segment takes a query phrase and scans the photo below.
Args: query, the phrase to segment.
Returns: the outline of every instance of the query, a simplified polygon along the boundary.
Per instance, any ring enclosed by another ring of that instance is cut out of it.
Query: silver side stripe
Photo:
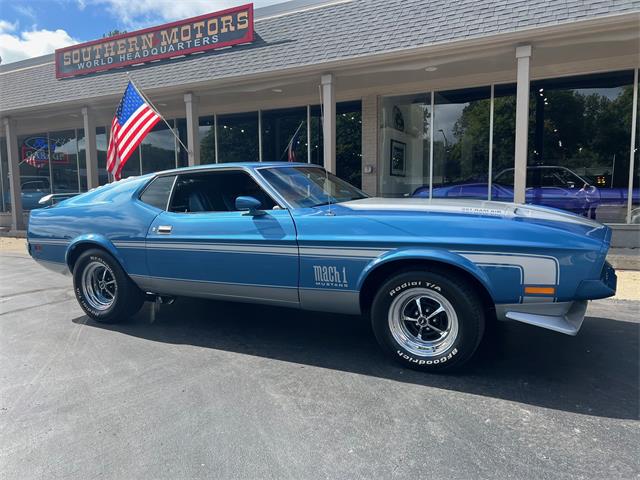
[[[170,250],[191,251],[219,253],[236,253],[284,255],[298,255],[298,250],[296,246],[274,245],[259,245],[212,243],[159,242],[150,242],[145,245],[145,242],[113,242],[117,248],[144,248],[156,250]]]
[[[302,256],[315,257],[347,258],[362,258],[369,259],[376,258],[389,250],[372,249],[368,248],[350,248],[328,247],[300,247],[300,253]]]
[[[145,246],[148,249],[194,251],[228,253],[249,253],[279,255],[297,255],[298,251],[297,247],[281,246],[265,246],[243,245],[209,244],[172,243],[163,243],[149,243]]]
[[[557,285],[559,282],[559,264],[556,258],[547,256],[526,254],[486,253],[456,252],[476,264],[481,265],[486,265],[515,266],[521,268],[523,274],[522,283],[529,285]]]
[[[275,285],[270,284],[268,285],[262,284],[244,283],[223,281],[203,280],[194,279],[188,278],[183,278],[152,276],[146,276],[134,274],[129,275],[135,278],[144,278],[154,280],[161,280],[180,281],[205,284],[226,285],[239,286],[262,287],[278,289],[290,289],[297,290],[298,287],[291,286]]]
[[[44,239],[34,238],[32,239],[28,239],[29,243],[35,244],[50,245],[61,245],[65,246],[69,244],[69,240],[59,239]]]
[[[145,246],[145,242],[143,241],[125,242],[127,241],[115,241],[111,243],[113,243],[115,247],[120,248],[144,248]]]

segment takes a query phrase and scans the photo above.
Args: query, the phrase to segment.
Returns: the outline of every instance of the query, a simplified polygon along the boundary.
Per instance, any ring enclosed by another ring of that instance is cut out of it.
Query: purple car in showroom
[[[601,203],[602,192],[589,181],[567,168],[559,166],[528,166],[527,175],[526,203],[546,206],[568,211],[594,219],[596,218],[596,210]],[[433,198],[487,198],[488,182],[484,179],[473,181],[460,182],[439,186],[433,186]],[[512,202],[514,197],[513,187],[514,181],[514,168],[508,168],[495,175],[491,187],[491,200]],[[415,190],[412,196],[417,197],[429,197],[429,186],[421,186]],[[615,197],[621,204],[626,203],[626,192],[615,192],[620,194]]]

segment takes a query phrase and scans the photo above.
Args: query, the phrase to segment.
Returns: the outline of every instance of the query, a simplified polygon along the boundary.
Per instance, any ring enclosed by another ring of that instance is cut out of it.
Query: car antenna
[[[320,106],[321,114],[321,122],[320,122],[323,135],[324,139],[324,109],[322,91],[322,87],[323,86],[319,85]],[[326,215],[329,216],[335,216],[335,213],[332,212],[331,195],[329,191],[327,191],[327,195],[328,199],[327,201],[328,209]],[[327,190],[329,187],[328,176],[328,172],[325,167],[325,179],[326,183],[325,183]],[[307,140],[310,141],[310,139]]]

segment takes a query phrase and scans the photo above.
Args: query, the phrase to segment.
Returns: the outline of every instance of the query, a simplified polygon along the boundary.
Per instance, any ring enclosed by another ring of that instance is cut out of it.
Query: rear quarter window
[[[166,210],[169,200],[176,175],[164,176],[155,178],[145,189],[140,196],[141,201],[147,204],[163,210]]]

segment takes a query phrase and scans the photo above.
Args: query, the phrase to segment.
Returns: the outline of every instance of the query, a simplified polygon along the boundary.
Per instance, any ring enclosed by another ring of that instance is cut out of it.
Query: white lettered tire
[[[437,268],[427,271],[418,270],[402,272],[392,277],[379,288],[372,304],[372,325],[376,338],[384,350],[395,359],[409,368],[432,372],[441,372],[461,366],[473,356],[482,338],[485,324],[484,309],[481,300],[465,277],[453,271]]]
[[[137,313],[144,303],[144,295],[127,275],[118,262],[106,251],[99,249],[91,249],[82,253],[74,264],[73,277],[74,289],[78,302],[84,311],[90,318],[103,323],[115,323],[123,320]]]

